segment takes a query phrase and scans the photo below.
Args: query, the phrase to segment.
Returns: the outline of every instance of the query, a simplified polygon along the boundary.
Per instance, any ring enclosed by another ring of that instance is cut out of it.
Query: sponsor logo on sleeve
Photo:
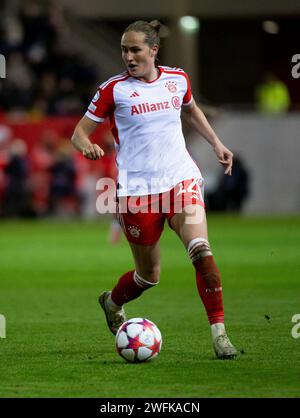
[[[99,97],[100,99],[100,95],[99,91],[97,91],[92,100],[92,102],[94,102],[98,101]]]
[[[97,107],[92,103],[91,102],[88,108],[88,110],[92,111],[90,112],[95,112]]]

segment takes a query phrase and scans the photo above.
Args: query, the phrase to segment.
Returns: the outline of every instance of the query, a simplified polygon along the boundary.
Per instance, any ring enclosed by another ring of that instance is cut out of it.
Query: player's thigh
[[[182,213],[175,213],[173,217],[169,220],[169,224],[171,227],[177,234],[183,242],[186,247],[192,239],[199,237],[203,238],[208,239],[207,223],[205,209],[200,205],[188,205],[182,209]]]
[[[138,274],[143,278],[148,281],[153,282],[158,282],[160,274],[160,244],[158,240],[155,244],[151,245],[141,245],[129,242],[135,263],[135,267]]]

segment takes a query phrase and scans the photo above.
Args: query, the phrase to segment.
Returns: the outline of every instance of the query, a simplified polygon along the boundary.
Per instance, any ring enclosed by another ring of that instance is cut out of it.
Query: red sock
[[[116,304],[120,306],[132,300],[137,298],[147,289],[152,286],[144,286],[138,285],[134,279],[134,269],[124,274],[119,280],[117,284],[112,291],[111,296],[112,301]]]
[[[224,311],[222,297],[222,289],[220,272],[219,271],[212,256],[205,256],[193,262],[196,270],[196,280],[197,284],[198,292],[205,307],[207,313],[208,319],[211,325],[219,322],[224,323]]]

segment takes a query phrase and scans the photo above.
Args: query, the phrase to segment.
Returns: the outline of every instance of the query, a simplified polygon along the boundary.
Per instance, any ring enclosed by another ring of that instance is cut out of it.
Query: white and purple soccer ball
[[[134,363],[147,361],[156,357],[160,352],[162,344],[162,336],[157,326],[150,320],[143,318],[132,318],[122,324],[116,335],[116,347],[117,351],[126,361]]]

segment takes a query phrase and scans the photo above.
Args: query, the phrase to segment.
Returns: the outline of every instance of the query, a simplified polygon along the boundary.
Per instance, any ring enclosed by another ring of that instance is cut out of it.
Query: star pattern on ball
[[[145,319],[144,319],[140,322],[137,323],[141,325],[142,325],[144,329],[144,330],[149,329],[152,331],[152,328],[153,324],[147,320]]]
[[[160,352],[162,343],[159,330],[154,323],[144,318],[134,318],[122,324],[116,337],[116,345],[117,351],[126,361],[133,362],[144,362],[156,356]],[[118,336],[121,335],[121,347],[118,346]]]
[[[152,355],[153,355],[160,352],[160,348],[161,342],[159,341],[155,338],[154,340],[154,344],[153,345],[148,347],[151,351],[152,349]]]
[[[136,353],[140,347],[144,347],[145,345],[139,341],[139,335],[137,335],[137,336],[133,338],[128,336],[128,338],[127,336],[129,342],[127,347],[134,350]]]

